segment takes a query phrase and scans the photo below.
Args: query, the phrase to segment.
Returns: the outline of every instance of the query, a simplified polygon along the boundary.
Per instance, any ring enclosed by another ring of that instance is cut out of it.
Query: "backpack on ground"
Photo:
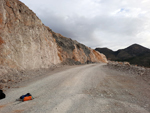
[[[34,99],[32,95],[29,93],[26,94],[19,97],[21,98],[15,100],[18,101],[24,101],[22,102],[27,101]]]

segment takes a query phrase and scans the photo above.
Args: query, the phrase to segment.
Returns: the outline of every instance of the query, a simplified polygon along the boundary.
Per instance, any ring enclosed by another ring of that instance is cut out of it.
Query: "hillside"
[[[113,51],[107,48],[98,48],[94,49],[96,50],[106,55],[106,56],[109,60],[116,61],[127,61],[131,63],[132,64],[138,65],[141,66],[150,67],[150,49],[147,48],[137,44],[134,44],[124,49],[121,49],[117,51]]]
[[[89,48],[84,45],[72,40],[65,37],[52,31],[50,28],[46,27],[36,15],[34,12],[33,12],[26,6],[21,2],[17,0],[1,0],[0,3],[0,47],[1,51],[0,56],[0,65],[3,70],[1,73],[5,73],[9,70],[28,70],[41,68],[45,68],[65,62],[71,61],[72,65],[74,61],[74,63],[81,64],[89,62],[106,62],[105,56]]]
[[[69,38],[65,37],[60,34],[56,33],[49,28],[50,27],[45,26],[32,10],[31,11],[28,7],[18,0],[0,0],[0,85],[1,87],[1,83],[14,82],[16,82],[22,80],[27,77],[22,77],[23,75],[26,76],[33,75],[31,74],[24,74],[25,72],[35,70],[39,71],[41,69],[47,69],[52,67],[56,67],[57,65],[64,64],[70,65],[77,64],[83,64],[97,62],[107,62],[106,56],[80,43]]]

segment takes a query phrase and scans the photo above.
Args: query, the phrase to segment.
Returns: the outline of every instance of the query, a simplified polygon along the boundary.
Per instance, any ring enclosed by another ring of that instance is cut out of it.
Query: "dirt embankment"
[[[17,72],[13,72],[13,71],[9,73],[2,76],[1,75],[0,82],[0,89],[7,90],[11,89],[12,88],[18,88],[22,85],[20,84],[27,84],[36,80],[40,80],[39,79],[44,77],[48,75],[49,74],[50,74],[61,71],[62,70],[68,69],[74,67],[76,67],[76,65],[68,66],[70,65],[63,65],[59,64],[61,65],[57,65],[51,66],[52,67],[46,69],[44,68],[45,69],[40,69],[28,70]]]
[[[142,79],[148,83],[149,85],[150,83],[150,68],[142,67],[141,66],[131,65],[127,62],[121,62],[109,61],[107,65],[107,67],[112,68],[110,69],[114,69],[121,72],[125,74],[129,74],[129,75],[137,77]]]

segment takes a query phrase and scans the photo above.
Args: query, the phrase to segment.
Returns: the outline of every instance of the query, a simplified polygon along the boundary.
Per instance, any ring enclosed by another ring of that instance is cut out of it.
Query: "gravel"
[[[0,101],[0,113],[13,113],[17,112],[24,113],[150,113],[150,89],[149,84],[145,81],[135,76],[131,76],[130,74],[112,69],[111,69],[105,64],[90,64],[88,65],[83,65],[72,67],[68,69],[62,69],[61,71],[47,74],[47,76],[43,77],[38,80],[34,81],[29,84],[25,84],[18,88],[13,88],[7,91],[6,92],[6,99]],[[17,102],[14,100],[20,96],[20,95],[28,93],[28,92],[32,94],[35,99],[31,101],[21,102]]]

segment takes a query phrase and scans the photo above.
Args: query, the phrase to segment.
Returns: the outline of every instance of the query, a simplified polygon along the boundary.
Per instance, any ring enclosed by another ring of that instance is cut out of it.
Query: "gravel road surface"
[[[91,64],[87,65],[83,65],[72,68],[51,74],[36,81],[27,85],[27,84],[19,88],[14,88],[6,92],[6,98],[0,101],[0,113],[150,113],[150,86],[144,81],[135,76],[123,74],[117,71],[109,69],[104,66],[106,64]],[[23,102],[14,101],[22,95],[28,93],[28,92],[32,94],[35,98],[34,100]]]

